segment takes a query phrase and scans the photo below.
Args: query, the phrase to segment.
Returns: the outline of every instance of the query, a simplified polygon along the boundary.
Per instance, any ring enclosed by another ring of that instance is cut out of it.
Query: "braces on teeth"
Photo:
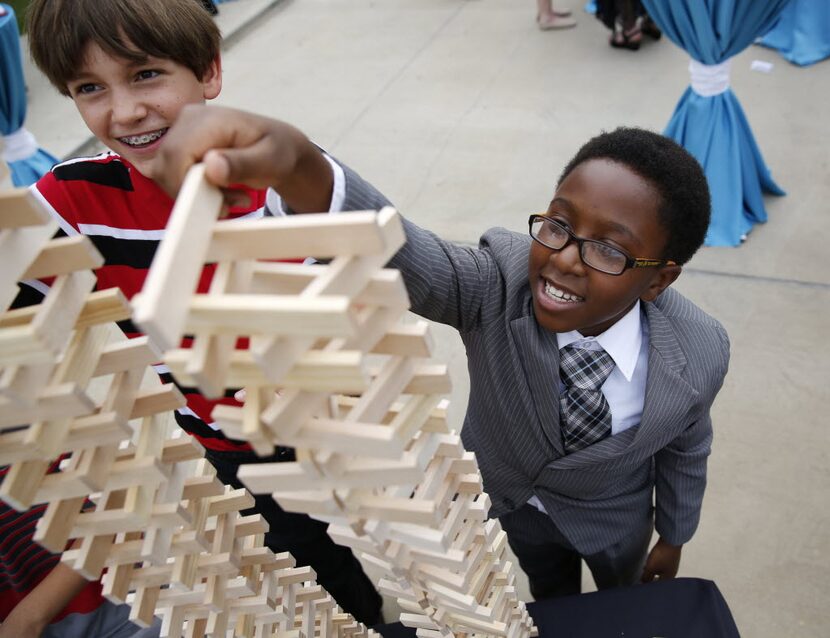
[[[143,134],[138,136],[133,136],[122,138],[122,140],[129,144],[133,145],[137,145],[146,144],[156,140],[162,136],[162,132],[156,132],[154,133]]]

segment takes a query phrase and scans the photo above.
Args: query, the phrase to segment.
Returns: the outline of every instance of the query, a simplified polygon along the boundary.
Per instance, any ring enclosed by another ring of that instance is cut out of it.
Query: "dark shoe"
[[[659,40],[661,38],[662,34],[661,30],[660,30],[650,17],[645,17],[642,26],[642,32],[646,35],[650,37],[655,40]]]
[[[634,25],[631,29],[625,30],[622,23],[618,18],[615,22],[613,31],[608,43],[615,48],[624,48],[630,50],[638,50],[640,46],[642,38],[642,31],[641,26],[642,22],[642,18],[637,18]]]

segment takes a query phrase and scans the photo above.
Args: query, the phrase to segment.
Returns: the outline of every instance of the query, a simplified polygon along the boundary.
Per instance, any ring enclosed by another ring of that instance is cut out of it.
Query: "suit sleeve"
[[[682,545],[689,541],[698,527],[703,497],[707,480],[707,463],[713,437],[711,406],[722,385],[728,367],[729,351],[729,339],[724,329],[718,325],[716,343],[717,363],[712,366],[711,385],[704,396],[709,397],[698,418],[685,429],[683,433],[655,455],[655,528],[662,539],[672,545]]]
[[[412,311],[431,320],[450,325],[460,330],[472,330],[482,319],[482,307],[486,304],[488,292],[501,289],[499,272],[484,239],[478,249],[443,240],[402,217],[407,239],[406,243],[393,258],[388,265],[401,271],[410,297]],[[378,209],[391,204],[387,198],[350,168],[343,166],[345,177],[344,210]]]

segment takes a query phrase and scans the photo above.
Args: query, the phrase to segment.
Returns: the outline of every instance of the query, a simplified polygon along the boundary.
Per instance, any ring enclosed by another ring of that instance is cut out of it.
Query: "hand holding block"
[[[177,346],[186,321],[191,296],[194,292],[205,261],[215,222],[218,218],[223,200],[220,190],[208,183],[204,176],[204,165],[195,165],[187,174],[172,212],[165,236],[156,253],[142,292],[133,299],[134,320],[161,349],[168,350]]]

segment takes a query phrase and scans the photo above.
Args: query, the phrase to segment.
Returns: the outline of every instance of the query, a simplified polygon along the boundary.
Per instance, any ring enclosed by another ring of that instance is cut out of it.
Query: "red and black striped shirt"
[[[57,165],[32,187],[33,192],[60,224],[60,235],[87,235],[104,257],[104,265],[96,271],[98,289],[117,287],[129,298],[141,290],[154,254],[164,234],[174,202],[156,183],[144,176],[125,160],[113,152],[106,152],[94,157],[72,159]],[[179,386],[187,398],[187,407],[177,411],[176,418],[181,427],[198,438],[205,447],[220,451],[239,451],[251,449],[246,443],[226,438],[221,432],[210,426],[210,413],[217,402],[239,405],[232,397],[232,391],[217,401],[206,399],[194,389]],[[231,209],[229,217],[262,217],[265,213],[266,191],[243,188],[250,197],[250,207]],[[203,270],[197,291],[206,293],[215,267],[208,264]],[[141,334],[129,320],[119,324],[128,337],[135,337]],[[160,365],[155,367],[165,383],[173,380],[165,366]],[[36,288],[43,285],[39,282],[25,282]]]
[[[36,525],[45,512],[47,504],[37,505],[24,512],[18,512],[0,501],[0,624],[4,621],[8,615],[48,574],[58,563],[60,555],[51,553],[33,541]],[[86,585],[51,622],[56,622],[71,613],[88,613],[102,605],[101,584],[98,580]],[[0,484],[8,471],[8,466],[0,466]],[[58,464],[57,460],[49,471],[55,471]]]

